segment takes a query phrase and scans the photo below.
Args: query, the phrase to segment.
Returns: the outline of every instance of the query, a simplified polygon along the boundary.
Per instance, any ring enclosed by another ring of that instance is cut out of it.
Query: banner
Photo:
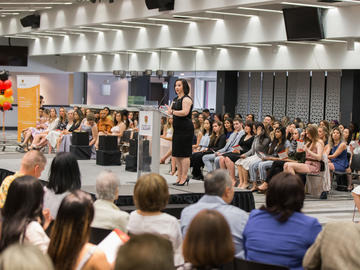
[[[26,75],[28,76],[22,75],[17,75],[17,84],[18,106],[18,141],[22,140],[21,139],[21,134],[22,130],[27,128],[36,126],[36,122],[39,116],[40,96],[40,76],[36,75],[34,76]]]
[[[148,136],[152,136],[153,115],[153,112],[151,111],[140,111],[139,116],[139,135]]]

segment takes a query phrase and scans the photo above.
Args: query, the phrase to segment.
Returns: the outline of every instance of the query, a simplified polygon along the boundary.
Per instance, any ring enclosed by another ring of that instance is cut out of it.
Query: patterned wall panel
[[[248,102],[249,96],[248,98],[249,86],[249,72],[239,72],[238,85],[238,98],[237,105],[235,111],[241,114],[244,118],[248,111]]]
[[[273,72],[264,72],[263,75],[263,82],[262,101],[262,120],[267,114],[272,115],[273,101],[273,81],[274,79]]]
[[[274,94],[273,114],[276,119],[281,119],[285,114],[285,106],[286,86],[286,72],[277,72],[275,73]]]
[[[339,120],[340,116],[340,95],[341,77],[341,73],[339,72],[328,72],[327,79],[327,85],[326,102],[325,119],[328,120]]]
[[[297,74],[297,78],[296,99],[296,110],[295,117],[299,117],[303,121],[307,123],[309,120],[309,110],[310,88],[310,72],[298,72]]]
[[[288,116],[292,119],[294,119],[296,116],[296,98],[298,79],[298,72],[289,72],[288,77],[287,99],[287,105],[286,103],[287,112],[287,116]]]
[[[319,123],[324,117],[324,101],[325,79],[325,72],[313,72],[312,74],[311,91],[311,99],[310,118],[310,122],[315,123]]]
[[[254,114],[255,116],[255,120],[260,120],[258,119],[259,117],[260,105],[260,101],[261,81],[261,73],[259,72],[251,72],[250,83],[250,95],[249,99],[250,105],[250,113]]]

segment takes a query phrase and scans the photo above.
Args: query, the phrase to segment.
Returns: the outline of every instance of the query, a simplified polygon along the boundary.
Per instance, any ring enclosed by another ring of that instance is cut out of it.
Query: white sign
[[[139,135],[148,136],[152,136],[153,122],[153,112],[151,111],[140,111],[139,118]]]

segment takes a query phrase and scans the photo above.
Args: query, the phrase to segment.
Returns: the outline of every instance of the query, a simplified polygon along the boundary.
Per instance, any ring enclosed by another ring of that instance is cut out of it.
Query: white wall
[[[88,85],[87,104],[91,105],[96,104],[106,104],[114,106],[127,107],[128,89],[128,79],[117,80],[114,76],[110,75],[94,74],[88,74]],[[111,85],[111,96],[101,96],[101,87],[103,83],[108,80]]]

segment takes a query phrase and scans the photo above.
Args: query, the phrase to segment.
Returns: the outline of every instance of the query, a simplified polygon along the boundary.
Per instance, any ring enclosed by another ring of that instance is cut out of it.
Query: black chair
[[[289,268],[288,267],[270,264],[263,263],[251,261],[240,259],[235,258],[234,261],[234,269],[237,270],[289,270]]]
[[[96,245],[98,244],[109,235],[112,231],[113,230],[99,228],[91,227],[90,236],[89,242]]]
[[[348,186],[347,177],[348,173],[346,172],[334,171],[332,177],[332,179],[336,181],[336,190],[341,191],[349,191],[347,190]],[[350,163],[351,155],[350,153],[347,153],[347,158],[349,163]]]

